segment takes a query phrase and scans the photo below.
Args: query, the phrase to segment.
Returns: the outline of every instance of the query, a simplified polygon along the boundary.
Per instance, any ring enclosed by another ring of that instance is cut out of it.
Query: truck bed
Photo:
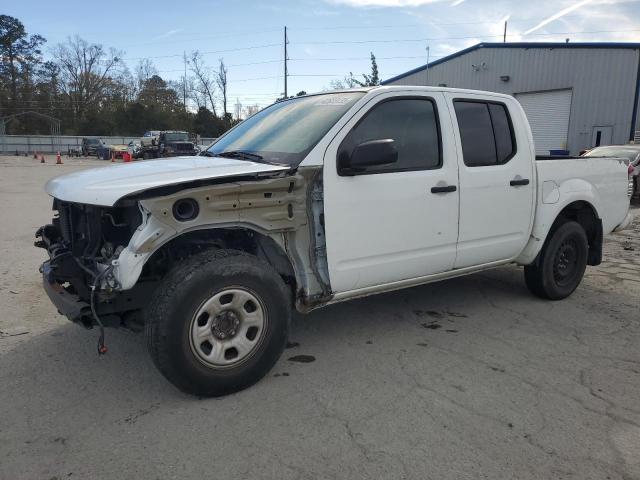
[[[627,194],[629,181],[627,171],[627,166],[623,159],[607,157],[598,158],[586,157],[559,157],[543,156],[536,158],[536,162],[538,198],[536,217],[541,214],[540,210],[546,205],[553,204],[555,192],[559,191],[561,198],[575,192],[589,192],[589,196],[593,196],[594,204],[599,206],[600,211],[596,212],[603,221],[603,229],[605,233],[610,232],[624,220],[627,213],[629,200]]]

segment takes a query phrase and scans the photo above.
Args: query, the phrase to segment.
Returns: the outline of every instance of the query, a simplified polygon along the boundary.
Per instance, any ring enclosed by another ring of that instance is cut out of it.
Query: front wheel
[[[579,285],[586,269],[588,254],[588,242],[586,234],[582,226],[574,221],[568,221],[560,226],[551,233],[544,246],[536,263],[524,267],[526,284],[530,291],[539,297],[552,300],[558,300],[568,297]]]
[[[284,349],[288,335],[291,315],[291,296],[282,279],[270,265],[246,253],[229,250],[214,250],[195,255],[172,271],[162,282],[150,300],[145,316],[145,326],[148,348],[155,364],[165,377],[178,388],[186,393],[202,396],[220,396],[246,388],[261,379],[274,365]]]

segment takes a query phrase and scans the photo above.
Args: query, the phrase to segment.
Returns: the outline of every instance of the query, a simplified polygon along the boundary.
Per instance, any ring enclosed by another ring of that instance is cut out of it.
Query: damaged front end
[[[53,210],[58,212],[51,223],[37,229],[35,246],[46,249],[50,258],[41,265],[44,289],[58,311],[72,321],[90,328],[97,323],[96,315],[106,326],[121,326],[128,314],[141,308],[141,290],[153,287],[147,282],[142,282],[130,291],[118,291],[118,282],[114,275],[112,262],[126,246],[142,219],[137,203],[116,207],[105,207],[67,202],[54,199]]]
[[[53,209],[57,214],[51,223],[37,230],[35,246],[48,250],[49,258],[41,267],[45,290],[59,312],[75,322],[90,328],[94,326],[127,327],[139,331],[143,326],[141,313],[157,286],[172,268],[194,254],[211,248],[241,250],[269,262],[292,289],[295,306],[300,312],[306,312],[327,303],[332,296],[327,267],[324,228],[322,169],[312,167],[285,174],[280,173],[266,177],[240,178],[158,188],[119,199],[113,207],[54,200]]]

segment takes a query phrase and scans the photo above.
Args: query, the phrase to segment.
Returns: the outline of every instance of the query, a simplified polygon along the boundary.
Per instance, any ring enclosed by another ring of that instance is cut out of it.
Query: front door
[[[326,150],[324,162],[324,202],[328,265],[332,291],[342,292],[420,277],[453,269],[458,229],[458,210],[457,167],[454,138],[451,134],[450,121],[443,95],[411,92],[404,96],[394,92],[379,95],[350,120]],[[382,139],[393,139],[398,152],[397,163],[366,168],[357,174],[346,175],[338,170],[337,159],[340,154],[350,155],[356,146],[364,142]]]
[[[457,137],[460,147],[459,171],[460,183],[460,230],[455,268],[462,268],[513,259],[521,252],[528,240],[531,228],[534,200],[534,155],[527,129],[522,128],[526,121],[522,110],[516,107],[515,102],[491,101],[469,94],[462,96],[448,93],[455,115]],[[512,116],[518,120],[515,124],[521,127],[515,130]]]

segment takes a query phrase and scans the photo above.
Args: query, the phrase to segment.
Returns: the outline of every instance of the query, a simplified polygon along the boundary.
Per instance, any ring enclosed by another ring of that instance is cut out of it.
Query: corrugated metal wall
[[[423,70],[389,83],[395,85],[436,85],[445,84],[449,87],[467,88],[512,94],[570,88],[573,92],[567,147],[574,154],[591,146],[593,126],[613,126],[613,143],[627,143],[630,137],[640,50],[629,49],[603,48],[592,49],[563,47],[554,49],[546,48],[498,48],[484,47],[434,66],[428,70]],[[509,76],[509,82],[502,81],[500,76]]]

